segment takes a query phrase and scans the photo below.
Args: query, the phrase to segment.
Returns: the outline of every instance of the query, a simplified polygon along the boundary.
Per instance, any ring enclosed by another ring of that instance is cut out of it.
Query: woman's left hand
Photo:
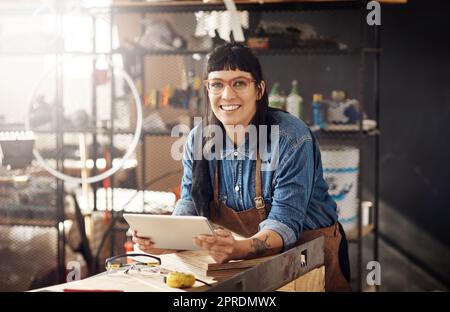
[[[237,242],[230,231],[222,229],[215,229],[216,236],[208,235],[199,235],[194,238],[194,243],[201,248],[208,251],[211,256],[216,262],[220,263],[224,263],[234,258],[236,254],[237,250]]]

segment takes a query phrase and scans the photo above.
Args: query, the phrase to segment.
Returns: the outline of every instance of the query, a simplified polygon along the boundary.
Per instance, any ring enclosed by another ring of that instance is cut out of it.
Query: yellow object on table
[[[192,287],[195,283],[195,276],[192,274],[183,273],[179,272],[169,272],[167,276],[165,278],[165,282],[169,287],[176,288],[187,288]]]

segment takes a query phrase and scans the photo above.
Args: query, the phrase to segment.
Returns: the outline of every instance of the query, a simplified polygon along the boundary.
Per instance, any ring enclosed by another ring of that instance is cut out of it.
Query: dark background
[[[448,286],[450,282],[450,270],[448,266],[450,259],[450,232],[449,228],[450,214],[450,131],[448,127],[450,119],[450,7],[448,1],[429,1],[411,0],[405,5],[381,5],[381,20],[380,93],[380,229],[381,237],[433,276]],[[260,56],[269,86],[278,81],[285,93],[289,94],[291,81],[297,79],[306,110],[305,121],[310,120],[312,93],[320,92],[328,99],[333,88],[347,90],[350,97],[359,98],[358,85],[361,81],[360,60],[359,55],[291,55],[273,56]],[[359,46],[358,9],[349,12],[315,11],[284,13],[276,12],[264,13],[261,18],[294,22],[310,22],[320,35],[332,37],[352,48]],[[363,200],[373,200],[374,146],[373,139],[368,139],[364,144],[365,148],[362,154]],[[374,85],[373,74],[375,54],[367,55],[364,70],[364,106],[369,118],[374,118]],[[365,25],[368,34],[366,46],[373,46],[373,27]]]
[[[449,193],[450,189],[450,131],[448,127],[450,120],[450,58],[450,7],[448,1],[424,1],[412,0],[407,5],[397,6],[382,6],[382,41],[383,51],[381,59],[381,128],[383,134],[381,138],[381,189],[382,199],[389,203],[403,215],[446,245],[450,246],[450,233],[449,229],[450,213]]]
[[[381,151],[380,192],[381,196],[380,217],[380,232],[383,239],[405,255],[414,263],[445,285],[450,289],[450,250],[450,234],[448,224],[450,220],[450,205],[448,197],[450,189],[450,131],[448,127],[450,120],[450,90],[449,85],[450,59],[450,6],[448,1],[427,1],[411,0],[406,6],[382,6],[382,42],[383,52],[381,56]]]

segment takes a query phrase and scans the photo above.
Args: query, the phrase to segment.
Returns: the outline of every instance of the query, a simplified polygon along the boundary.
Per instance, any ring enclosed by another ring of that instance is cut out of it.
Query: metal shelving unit
[[[65,156],[63,151],[65,146],[64,135],[87,134],[92,135],[92,157],[93,162],[92,175],[96,175],[98,171],[97,164],[97,150],[99,146],[98,136],[110,136],[110,150],[114,150],[114,135],[131,135],[135,132],[128,129],[114,129],[114,122],[115,116],[111,115],[111,123],[109,127],[97,127],[97,96],[95,74],[96,57],[100,56],[109,57],[115,53],[96,51],[96,41],[95,14],[91,14],[90,10],[86,10],[82,13],[92,17],[93,23],[93,40],[92,51],[75,51],[62,48],[49,49],[44,51],[30,51],[0,50],[0,57],[53,57],[55,62],[54,75],[54,86],[56,109],[49,111],[55,124],[50,129],[32,129],[36,135],[50,136],[47,141],[54,140],[53,148],[57,151],[51,158],[56,164],[55,169],[61,172],[65,170],[64,166]],[[41,271],[37,270],[33,267],[41,265],[38,259],[45,263],[44,269],[56,271],[50,276],[44,276],[46,282],[57,283],[66,282],[66,256],[65,251],[66,247],[65,222],[68,217],[74,219],[74,215],[68,215],[65,210],[65,203],[66,189],[63,181],[54,177],[56,188],[53,202],[47,204],[55,210],[41,218],[36,217],[36,213],[27,212],[20,214],[12,213],[10,201],[4,203],[0,198],[0,208],[2,212],[2,219],[0,223],[0,230],[13,229],[27,231],[28,235],[33,231],[40,233],[45,231],[52,234],[52,237],[45,237],[49,242],[54,240],[55,244],[45,249],[39,250],[39,254],[36,253],[36,264],[32,266],[36,276],[29,273],[25,280],[17,280],[5,290],[28,290],[27,285],[29,279],[40,278]],[[92,126],[81,128],[70,128],[65,125],[62,110],[64,90],[64,78],[62,57],[67,55],[93,58],[92,85],[92,97],[90,121]],[[35,13],[36,8],[30,4],[11,9],[10,4],[4,7],[0,5],[0,16],[7,11],[16,16],[27,16]],[[58,37],[63,35],[62,16],[66,14],[64,4],[57,4],[54,11],[55,33]],[[29,263],[29,255],[22,260],[16,262],[15,269],[20,269],[22,263]],[[1,131],[24,131],[23,125],[10,129],[2,128]],[[93,210],[96,211],[96,193],[97,185],[93,183],[94,205]],[[50,262],[49,256],[41,254],[47,252],[55,252],[56,258]],[[9,257],[10,247],[4,253],[2,249],[2,258]],[[13,246],[20,246],[20,242],[12,241]],[[110,177],[112,189],[115,181]],[[13,278],[17,279],[18,274],[13,272]],[[40,243],[40,237],[33,243]],[[0,271],[4,270],[2,261]],[[110,157],[110,166],[114,157]],[[5,283],[8,278],[5,274]],[[115,112],[112,107],[111,114]],[[24,274],[29,271],[25,269]],[[115,100],[110,103],[115,104]]]
[[[341,50],[337,49],[281,49],[259,50],[255,49],[254,52],[255,54],[260,56],[271,55],[278,55],[282,56],[287,55],[340,55],[357,56],[363,53],[378,53],[382,50],[374,49],[345,49]],[[206,55],[211,51],[209,50],[180,50],[172,51],[150,50],[143,51],[139,51],[132,53],[140,56],[162,56],[166,55],[181,56],[189,56],[193,54]],[[119,54],[124,53],[120,49],[113,52]]]
[[[0,208],[2,212],[1,230],[8,229],[10,235],[2,235],[13,247],[8,247],[0,251],[2,254],[1,258],[6,259],[12,257],[17,258],[10,272],[4,272],[4,292],[13,290],[20,291],[27,290],[29,283],[35,282],[40,278],[53,278],[55,282],[65,280],[65,247],[64,223],[65,217],[63,192],[64,182],[55,179],[56,191],[54,195],[45,205],[23,204],[22,200],[18,201],[8,200],[0,202]],[[24,51],[0,51],[0,57],[8,57],[12,56],[25,57],[42,56],[46,55],[54,57],[56,64],[60,64],[61,51],[44,52]],[[55,69],[55,95],[56,103],[60,103],[63,93],[60,77],[62,76],[61,67],[57,65]],[[58,130],[61,126],[59,119],[61,110],[57,109],[51,113],[56,120],[55,129],[55,148],[63,145],[63,139]],[[7,6],[0,9],[7,9],[11,15],[20,16],[26,16],[34,12],[34,8],[26,5],[13,10]],[[57,169],[63,170],[62,153],[57,152],[55,157]],[[34,174],[36,170],[33,164],[20,172],[27,176],[30,172]],[[26,251],[33,250],[34,246],[42,246],[47,245],[46,249],[35,249],[33,255],[33,261],[29,261],[30,254]],[[56,15],[54,20],[58,34],[61,29],[61,21],[60,16]],[[30,236],[32,241],[30,248],[24,248],[23,243],[29,244],[22,235]],[[23,125],[13,129],[1,129],[8,131],[24,131]],[[9,195],[10,199],[16,197],[19,191],[15,190]],[[48,255],[53,253],[57,256],[51,261]],[[1,271],[8,263],[2,262]],[[6,11],[0,10],[2,16]],[[5,174],[15,174],[13,171]],[[41,274],[50,274],[42,277]],[[29,179],[34,180],[34,176]],[[57,270],[52,272],[53,268]]]

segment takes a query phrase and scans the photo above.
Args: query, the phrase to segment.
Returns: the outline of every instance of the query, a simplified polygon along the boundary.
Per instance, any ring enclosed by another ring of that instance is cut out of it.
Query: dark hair
[[[255,80],[255,86],[256,86],[259,98],[256,103],[256,112],[250,123],[256,126],[257,130],[259,125],[267,125],[268,100],[267,87],[262,90],[261,87],[261,83],[264,79],[260,62],[250,48],[238,43],[228,43],[217,47],[209,54],[205,74],[204,74],[206,80],[209,73],[214,71],[229,70],[237,70],[249,72]],[[209,97],[208,99],[206,87],[204,87],[204,97],[206,124],[218,124],[222,126],[221,122],[216,117],[210,108]]]

